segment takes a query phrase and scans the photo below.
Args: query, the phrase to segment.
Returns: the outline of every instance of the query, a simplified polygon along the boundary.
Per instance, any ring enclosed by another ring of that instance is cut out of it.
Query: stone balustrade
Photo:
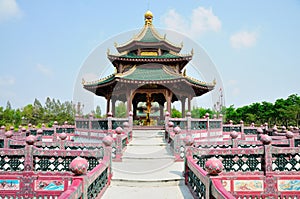
[[[0,197],[17,198],[65,198],[99,198],[103,193],[110,183],[111,175],[111,166],[113,137],[108,136],[111,142],[103,138],[103,143],[75,143],[67,139],[67,133],[63,132],[59,133],[57,142],[47,142],[37,141],[39,135],[27,135],[25,139],[14,140],[14,132],[10,131],[9,133],[5,132],[1,132],[0,137],[3,143],[0,155]],[[79,162],[75,160],[81,157]],[[84,165],[81,160],[85,161]]]
[[[300,187],[300,148],[296,147],[279,147],[274,144],[270,136],[264,134],[260,139],[261,144],[257,145],[252,148],[242,148],[237,145],[233,145],[229,148],[215,147],[208,148],[198,147],[194,145],[194,140],[188,142],[185,147],[185,181],[196,198],[243,198],[247,199],[254,198],[297,198]]]

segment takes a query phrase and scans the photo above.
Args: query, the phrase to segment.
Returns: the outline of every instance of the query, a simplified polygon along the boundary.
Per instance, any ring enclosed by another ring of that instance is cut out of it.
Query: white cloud
[[[256,43],[258,35],[257,32],[241,31],[234,34],[230,37],[230,42],[232,47],[235,48],[241,48],[246,47],[248,48],[254,46]]]
[[[218,32],[221,28],[221,22],[219,18],[215,15],[214,14],[211,8],[207,9],[203,7],[199,7],[195,9],[194,9],[191,14],[190,19],[187,19],[178,13],[173,9],[169,10],[166,15],[162,17],[162,21],[165,26],[170,29],[173,29],[177,31],[182,32],[191,36],[191,37],[195,37],[210,31]]]
[[[52,76],[53,73],[52,70],[44,65],[40,64],[37,64],[35,68],[38,72],[45,76]]]
[[[8,20],[13,18],[17,18],[21,17],[22,13],[16,1],[17,0],[0,0],[0,22]]]
[[[8,86],[16,84],[15,83],[15,78],[10,76],[2,76],[4,77],[0,77],[0,86]]]

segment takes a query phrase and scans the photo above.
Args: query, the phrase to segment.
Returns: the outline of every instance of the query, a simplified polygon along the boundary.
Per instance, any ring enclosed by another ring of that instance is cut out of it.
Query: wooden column
[[[106,113],[110,112],[110,97],[106,97],[107,102],[106,106],[107,104],[106,109]]]
[[[181,99],[182,111],[181,109],[182,114],[182,118],[186,117],[185,116],[185,105],[186,97],[182,97]]]
[[[191,112],[191,97],[189,95],[188,100],[188,112]]]
[[[132,102],[131,97],[131,90],[129,90],[129,92],[128,90],[126,94],[127,104],[127,116],[129,116],[129,112],[131,111]]]
[[[160,120],[164,120],[164,106],[160,104],[159,103],[160,113]]]
[[[171,91],[167,91],[166,95],[167,105],[167,110],[170,114],[171,116],[171,107],[172,93]]]
[[[115,114],[115,106],[116,100],[117,99],[113,98],[111,99],[112,103],[111,111],[113,115],[114,118]]]

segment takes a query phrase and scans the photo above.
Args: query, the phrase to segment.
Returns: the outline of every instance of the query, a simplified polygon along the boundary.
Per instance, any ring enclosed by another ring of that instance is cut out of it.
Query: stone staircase
[[[122,162],[112,162],[112,168],[113,174],[112,183],[103,196],[104,199],[123,198],[166,198],[164,199],[170,198],[174,199],[178,198],[193,198],[188,189],[184,183],[184,179],[182,175],[184,164],[183,162],[174,162],[174,156],[172,156],[168,145],[163,140],[163,132],[159,132],[158,130],[135,130],[133,133],[133,139],[127,147],[122,159]]]

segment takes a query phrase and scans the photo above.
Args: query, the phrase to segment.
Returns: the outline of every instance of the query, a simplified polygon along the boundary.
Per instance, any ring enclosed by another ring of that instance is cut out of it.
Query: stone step
[[[179,178],[181,179],[174,179],[156,180],[137,180],[139,179],[134,180],[130,179],[131,180],[125,179],[112,179],[111,184],[111,186],[117,186],[136,187],[153,187],[172,186],[181,186],[185,185],[184,178]]]
[[[152,160],[157,159],[155,160],[166,159],[170,159],[174,160],[174,156],[147,156],[143,155],[142,157],[142,155],[138,156],[134,155],[136,156],[130,156],[126,155],[128,156],[124,156],[123,155],[122,160]]]
[[[142,146],[140,147],[145,146],[167,146],[167,144],[165,143],[139,143],[141,144],[134,143],[130,143],[126,146],[128,147],[129,146]]]
[[[128,199],[141,199],[139,198],[148,199],[184,199],[194,199],[186,186],[165,186],[159,187],[161,186],[145,187],[139,187],[117,186],[110,186],[108,190],[105,193],[102,198],[105,199],[113,199],[117,198]]]

